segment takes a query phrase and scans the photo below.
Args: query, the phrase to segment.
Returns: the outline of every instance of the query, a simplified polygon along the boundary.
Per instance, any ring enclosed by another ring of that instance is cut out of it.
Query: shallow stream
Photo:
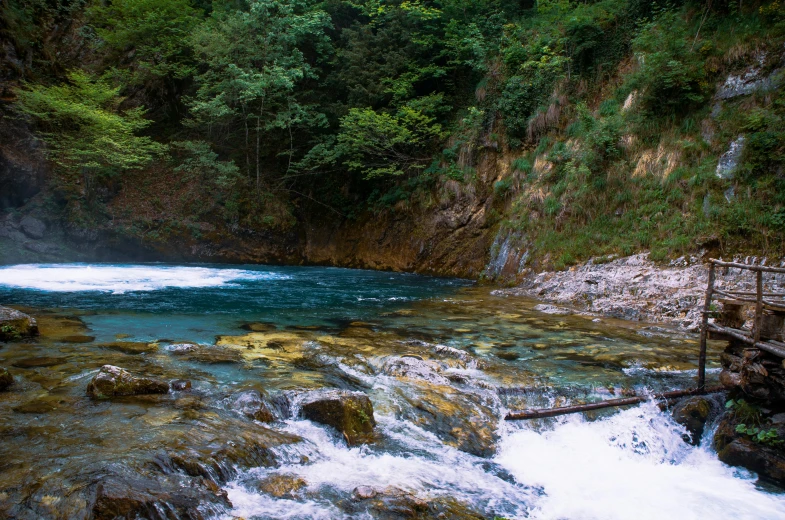
[[[757,483],[755,475],[722,464],[711,450],[709,430],[699,448],[682,441],[686,431],[653,403],[585,416],[513,423],[502,420],[508,410],[565,404],[694,386],[698,339],[666,328],[577,314],[550,314],[536,310],[537,300],[492,296],[489,290],[464,281],[403,274],[313,267],[62,264],[0,267],[0,302],[36,316],[42,336],[0,345],[0,366],[8,367],[16,379],[11,391],[0,393],[0,514],[13,518],[83,518],[95,513],[96,493],[120,503],[151,503],[149,516],[176,518],[194,504],[205,518],[453,518],[620,519],[785,518],[785,494]],[[338,431],[300,418],[299,403],[303,393],[324,387],[365,392],[374,404],[375,442],[350,449]],[[192,388],[160,396],[139,396],[97,402],[85,396],[86,385],[104,363],[120,366],[135,374],[169,380],[190,380]],[[276,416],[272,423],[261,423],[245,414],[249,396],[260,395]],[[719,344],[712,345],[710,379],[716,379]]]

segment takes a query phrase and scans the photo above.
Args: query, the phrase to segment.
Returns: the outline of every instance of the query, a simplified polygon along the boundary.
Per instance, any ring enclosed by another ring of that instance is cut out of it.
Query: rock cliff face
[[[158,242],[146,242],[130,236],[112,220],[97,227],[80,229],[64,223],[41,203],[41,195],[23,206],[26,199],[43,190],[46,164],[23,152],[32,150],[27,141],[0,145],[0,185],[5,171],[11,187],[1,193],[8,193],[6,206],[0,205],[0,263],[82,260],[148,260],[329,265],[333,266],[414,272],[437,275],[478,278],[485,272],[497,227],[491,216],[494,202],[491,186],[497,176],[496,159],[489,156],[479,168],[479,184],[471,185],[450,181],[443,185],[429,207],[391,208],[379,214],[367,213],[354,220],[345,219],[320,208],[303,209],[298,216],[298,223],[289,231],[229,230],[221,223],[199,222],[192,226],[200,232],[183,234]],[[8,157],[33,158],[14,162]]]

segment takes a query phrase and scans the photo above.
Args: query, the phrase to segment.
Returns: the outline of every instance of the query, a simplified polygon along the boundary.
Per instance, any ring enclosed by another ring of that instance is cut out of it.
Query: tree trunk
[[[264,97],[262,97],[262,102],[260,108],[259,116],[257,120],[256,131],[256,189],[258,193],[260,190],[261,171],[260,162],[260,149],[261,127],[261,123],[263,115],[264,109]]]

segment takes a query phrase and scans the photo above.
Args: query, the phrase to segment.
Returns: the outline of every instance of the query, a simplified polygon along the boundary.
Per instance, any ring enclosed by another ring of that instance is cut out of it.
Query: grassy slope
[[[545,123],[535,115],[529,121],[529,130],[538,134],[511,161],[510,174],[496,184],[508,202],[504,227],[523,234],[530,242],[534,260],[544,266],[561,268],[594,256],[650,250],[655,261],[706,248],[718,253],[751,252],[768,255],[785,255],[785,181],[782,170],[784,99],[781,87],[721,101],[714,98],[715,90],[730,73],[741,74],[756,66],[761,77],[771,76],[776,82],[783,62],[781,31],[764,9],[752,9],[744,14],[703,17],[700,11],[686,7],[665,14],[637,30],[630,54],[610,77],[579,95],[574,86],[555,86],[550,106],[541,107],[539,114],[556,113],[555,120]],[[718,159],[741,134],[747,139],[741,162],[731,180],[716,176]],[[570,98],[560,105],[559,96]]]

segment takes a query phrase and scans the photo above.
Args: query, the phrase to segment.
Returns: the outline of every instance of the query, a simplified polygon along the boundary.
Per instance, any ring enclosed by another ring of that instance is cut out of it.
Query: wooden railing
[[[785,268],[781,268],[722,261],[714,259],[710,261],[707,289],[702,314],[699,361],[698,390],[705,389],[706,346],[709,334],[713,332],[724,337],[738,340],[785,359],[785,343],[775,338],[763,337],[764,313],[768,312],[777,315],[785,314],[785,293],[771,292],[764,292],[764,273],[772,273],[785,274]],[[755,311],[752,331],[709,322],[712,301],[716,295],[725,299],[725,305],[734,305],[754,304]],[[756,291],[728,290],[720,290],[715,287],[717,268],[733,268],[745,270],[755,273]]]
[[[509,412],[504,419],[510,420],[537,419],[606,408],[632,405],[652,399],[662,401],[693,395],[698,395],[723,391],[722,386],[706,388],[705,381],[705,372],[708,335],[711,331],[725,338],[738,340],[785,359],[785,342],[764,335],[764,311],[785,317],[785,293],[771,292],[764,292],[764,273],[772,273],[785,274],[785,268],[780,268],[721,261],[710,259],[708,281],[702,315],[698,377],[698,387],[694,389],[678,390],[650,396],[638,396],[546,409],[538,409]],[[741,306],[740,313],[745,304],[754,304],[755,310],[753,330],[725,326],[715,323],[709,323],[712,301],[715,296],[725,298],[724,304]],[[754,272],[756,277],[756,291],[728,290],[721,290],[715,287],[717,270],[717,268],[736,268]]]

